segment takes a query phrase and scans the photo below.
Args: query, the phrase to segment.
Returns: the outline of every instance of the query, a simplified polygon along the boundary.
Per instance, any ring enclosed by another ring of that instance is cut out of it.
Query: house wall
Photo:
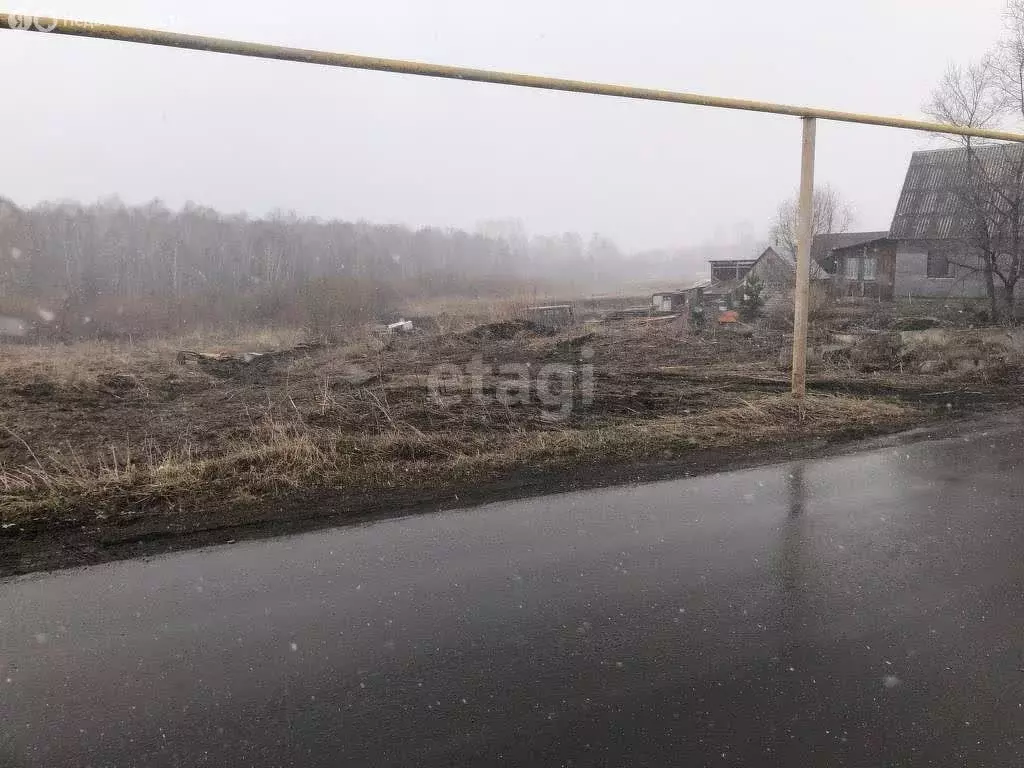
[[[748,273],[759,278],[766,288],[780,289],[792,287],[794,282],[794,272],[772,252],[767,252],[763,257],[759,259]]]
[[[898,261],[897,252],[897,245],[895,241],[883,240],[867,244],[834,250],[832,254],[835,266],[835,272],[831,279],[833,294],[839,297],[867,298],[885,301],[893,300],[895,290],[895,272]],[[847,260],[873,258],[875,262],[875,276],[874,280],[852,279],[846,276]]]
[[[893,289],[896,299],[919,297],[983,297],[987,296],[983,274],[958,265],[952,278],[929,278],[927,274],[928,252],[943,252],[951,259],[967,263],[976,258],[965,252],[965,248],[940,241],[926,241],[900,240],[896,252]]]
[[[762,297],[764,303],[763,312],[772,312],[782,306],[792,306],[792,292],[795,282],[795,276],[793,270],[787,265],[772,251],[766,251],[750,270],[750,275],[755,276],[763,282]]]

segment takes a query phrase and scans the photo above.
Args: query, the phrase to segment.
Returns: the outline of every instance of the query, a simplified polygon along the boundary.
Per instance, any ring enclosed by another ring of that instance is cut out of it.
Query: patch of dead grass
[[[62,520],[83,524],[97,518],[196,511],[207,505],[270,499],[283,492],[302,489],[329,489],[344,493],[369,493],[397,489],[456,489],[529,468],[583,468],[604,463],[681,457],[689,452],[892,429],[912,423],[920,414],[909,406],[878,400],[816,394],[799,401],[785,395],[764,395],[695,414],[662,416],[639,422],[594,427],[476,433],[455,431],[424,432],[402,424],[376,433],[348,433],[313,427],[300,420],[263,423],[216,454],[200,455],[183,447],[163,454],[111,445],[110,459],[90,465],[67,456],[32,454],[32,461],[19,467],[0,468],[0,521],[6,525],[35,521]]]
[[[175,369],[175,354],[180,350],[198,350],[215,353],[263,352],[292,348],[304,339],[304,332],[299,329],[279,328],[247,328],[237,332],[197,330],[184,335],[133,342],[78,341],[73,344],[54,343],[34,344],[0,343],[0,380],[8,382],[43,382],[67,389],[96,386],[100,377],[111,374],[138,375],[165,375]]]

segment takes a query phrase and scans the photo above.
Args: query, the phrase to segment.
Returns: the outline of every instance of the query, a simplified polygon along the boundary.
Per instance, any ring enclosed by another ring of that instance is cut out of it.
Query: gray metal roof
[[[751,267],[756,261],[756,259],[742,258],[744,259],[712,259],[707,262],[713,267],[734,267],[738,268],[747,267]]]
[[[722,281],[714,281],[706,288],[704,292],[706,296],[712,296],[727,295],[732,293],[740,287],[744,282],[744,278]]]
[[[811,255],[813,260],[817,262],[828,257],[833,250],[859,245],[881,239],[889,238],[889,231],[871,231],[869,232],[854,232],[832,233],[815,235],[812,241]]]
[[[672,293],[684,294],[688,292],[709,287],[711,284],[711,280],[707,278],[704,278],[681,288],[675,289]]]
[[[774,245],[767,247],[759,256],[758,261],[766,255],[770,250],[782,262],[784,266],[795,273],[796,267],[796,256],[780,246]],[[810,266],[810,275],[811,279],[820,279],[828,276],[827,272],[822,266],[813,256],[813,246],[812,249],[812,260]],[[824,236],[816,236],[815,240],[819,237]]]
[[[1024,146],[1017,144],[987,144],[973,147],[969,150],[963,147],[913,152],[889,235],[894,239],[943,239],[963,236],[979,208],[978,201],[999,199],[993,193],[999,188],[1013,187],[1021,183],[1021,171],[1024,167]],[[1013,195],[1019,199],[1019,192]]]

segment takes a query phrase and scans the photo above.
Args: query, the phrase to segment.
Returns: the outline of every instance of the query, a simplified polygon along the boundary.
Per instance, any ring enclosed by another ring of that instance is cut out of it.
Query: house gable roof
[[[761,254],[756,261],[755,265],[763,259],[770,255],[775,258],[787,269],[795,274],[796,266],[796,257],[780,246],[768,246]],[[819,279],[827,277],[827,273],[822,266],[816,260],[812,258],[810,269],[810,277],[813,279]]]
[[[1019,184],[1019,173],[1024,162],[1024,146],[1016,143],[976,145],[969,150],[965,147],[920,151],[912,154],[889,234],[892,239],[943,239],[960,236],[964,226],[971,194],[982,189],[985,184],[996,188]]]
[[[768,246],[760,255],[755,262],[755,264],[759,262],[771,253],[778,259],[788,268],[795,270],[796,261],[794,256],[780,246]]]

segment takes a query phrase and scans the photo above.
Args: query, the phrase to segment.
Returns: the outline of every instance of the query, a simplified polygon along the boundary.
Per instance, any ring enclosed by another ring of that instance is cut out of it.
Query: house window
[[[927,278],[948,278],[954,276],[954,266],[944,254],[929,252],[927,256]]]
[[[876,258],[872,256],[863,258],[863,275],[862,279],[868,281],[872,281],[876,279]]]
[[[846,278],[850,280],[858,280],[860,273],[860,259],[848,256],[845,259],[845,264],[844,273]]]

